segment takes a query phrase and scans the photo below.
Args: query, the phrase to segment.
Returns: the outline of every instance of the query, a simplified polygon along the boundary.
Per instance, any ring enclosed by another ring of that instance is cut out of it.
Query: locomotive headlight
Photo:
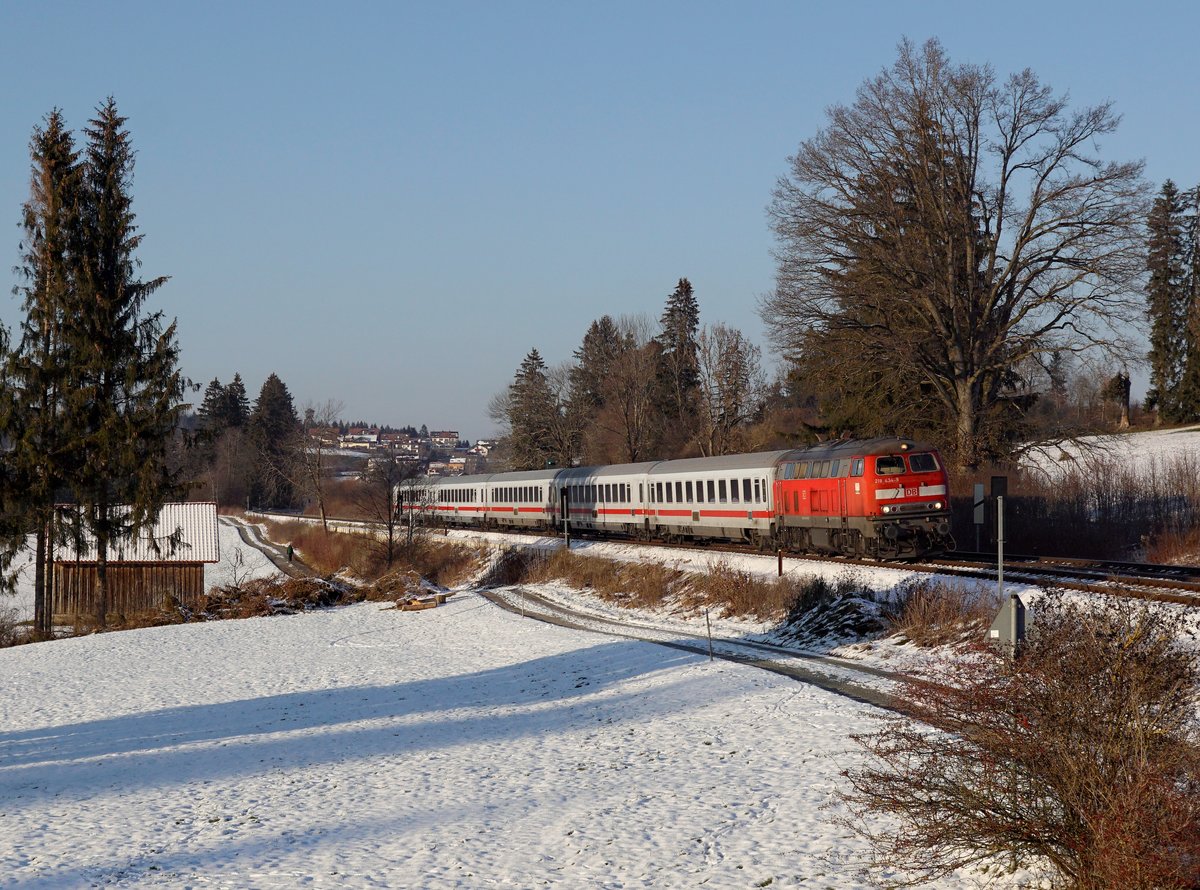
[[[892,512],[892,507],[889,505],[883,505],[881,512],[884,514],[888,514]]]
[[[937,501],[932,504],[934,510],[939,510],[943,509],[944,504],[940,501]]]

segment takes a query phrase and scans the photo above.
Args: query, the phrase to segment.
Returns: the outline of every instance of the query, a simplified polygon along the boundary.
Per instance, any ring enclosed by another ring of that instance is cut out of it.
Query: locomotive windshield
[[[876,473],[879,475],[891,475],[904,474],[905,468],[903,457],[896,455],[890,455],[888,456],[881,456],[876,458]]]
[[[934,455],[929,453],[911,454],[909,460],[911,471],[915,473],[928,472],[932,472],[938,469],[937,461]]]

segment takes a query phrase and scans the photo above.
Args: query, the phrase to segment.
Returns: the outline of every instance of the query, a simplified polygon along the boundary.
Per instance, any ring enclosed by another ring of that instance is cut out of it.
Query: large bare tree
[[[1013,370],[1025,359],[1098,349],[1125,353],[1141,310],[1139,278],[1144,264],[1145,191],[1138,162],[1107,162],[1098,157],[1098,142],[1115,131],[1119,120],[1108,103],[1075,111],[1028,69],[1000,81],[989,67],[952,63],[935,39],[919,47],[903,41],[895,64],[861,86],[853,104],[830,107],[826,127],[802,144],[775,188],[769,214],[777,239],[777,286],[760,308],[774,342],[795,359],[821,341],[841,344],[837,357],[848,366],[870,364],[884,369],[884,381],[931,395],[941,414],[943,428],[964,466],[977,463],[996,407],[1012,394]]]
[[[759,347],[750,342],[740,330],[719,323],[701,328],[697,343],[699,408],[697,420],[697,441],[703,455],[709,456],[733,453],[747,447],[741,435],[762,404],[767,384],[761,367]]]

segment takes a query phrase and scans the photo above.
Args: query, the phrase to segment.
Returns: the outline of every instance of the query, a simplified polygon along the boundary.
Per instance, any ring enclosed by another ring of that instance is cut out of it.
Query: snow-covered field
[[[110,886],[219,887],[778,887],[867,888],[854,866],[864,848],[837,825],[839,773],[859,757],[848,734],[872,727],[872,708],[762,671],[647,644],[555,627],[502,611],[468,590],[438,609],[405,613],[369,603],[285,617],[174,626],[105,634],[0,650],[0,884],[15,888]],[[941,887],[970,886],[969,876],[956,876]]]
[[[4,887],[147,886],[298,887],[580,887],[781,886],[866,887],[841,859],[859,850],[833,822],[838,771],[855,760],[847,734],[871,726],[868,708],[761,672],[657,647],[556,628],[500,611],[471,593],[460,593],[439,609],[409,614],[368,604],[294,616],[166,627],[85,637],[0,651],[0,795],[5,829],[0,844]]]
[[[1098,462],[1103,465],[1116,461],[1122,461],[1132,468],[1144,472],[1183,460],[1193,460],[1200,468],[1200,427],[1194,426],[1105,436],[1084,437],[1082,443],[1066,442],[1030,450],[1025,459],[1026,465],[1041,471],[1053,479],[1073,469],[1085,471]]]

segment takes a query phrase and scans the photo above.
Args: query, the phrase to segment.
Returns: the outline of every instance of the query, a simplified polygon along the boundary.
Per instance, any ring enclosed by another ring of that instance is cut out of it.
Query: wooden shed
[[[219,562],[220,556],[216,504],[212,502],[164,504],[154,525],[132,539],[111,544],[107,555],[108,612],[127,615],[159,609],[174,599],[185,605],[195,605],[205,592],[204,564]],[[97,566],[94,538],[85,538],[77,553],[73,545],[56,552],[53,567],[53,612],[55,621],[94,616],[96,608]],[[173,549],[168,542],[173,535],[178,535],[179,542]]]

